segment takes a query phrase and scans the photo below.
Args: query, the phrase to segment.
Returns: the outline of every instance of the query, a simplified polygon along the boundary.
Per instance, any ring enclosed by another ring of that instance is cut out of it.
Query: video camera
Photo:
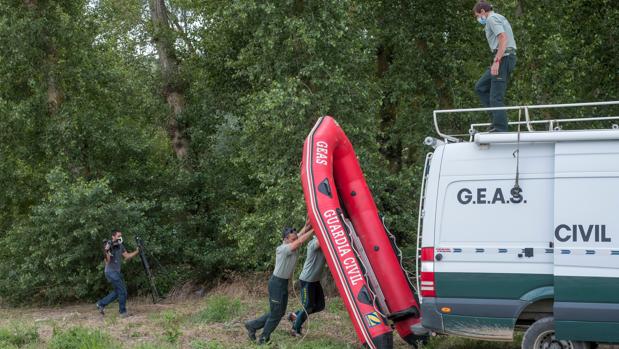
[[[103,242],[103,249],[106,254],[111,255],[111,253],[112,249],[117,247],[123,242],[119,240],[113,241],[108,239],[104,239]]]

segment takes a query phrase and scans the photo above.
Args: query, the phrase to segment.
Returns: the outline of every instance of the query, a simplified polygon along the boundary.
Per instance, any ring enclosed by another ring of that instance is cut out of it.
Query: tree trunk
[[[381,135],[379,135],[380,150],[383,156],[388,160],[391,172],[398,172],[401,167],[401,156],[402,146],[399,140],[392,144],[391,140],[399,137],[392,137],[392,130],[395,124],[397,117],[397,109],[395,104],[389,100],[391,91],[386,91],[381,104],[380,115],[380,119]],[[391,47],[387,45],[380,45],[377,50],[377,77],[382,80],[389,69],[393,59],[393,53]]]
[[[174,45],[174,34],[169,23],[168,12],[164,0],[149,0],[150,11],[153,28],[152,39],[157,49],[162,76],[163,84],[162,92],[167,104],[170,108],[170,113],[167,120],[166,127],[173,149],[177,157],[182,159],[186,157],[189,145],[188,141],[184,134],[182,127],[178,121],[185,108],[185,100],[184,96],[185,88],[185,84],[182,80],[179,73],[179,64]]]
[[[523,16],[525,11],[524,6],[524,0],[519,0],[517,2],[515,14],[516,17],[520,17]]]
[[[443,76],[432,71],[431,76],[437,93],[439,109],[450,109],[454,107],[453,96],[443,77]],[[416,39],[416,45],[417,49],[425,55],[428,51],[428,45],[426,41],[420,39]]]
[[[24,4],[30,9],[35,9],[37,6],[37,0],[24,0]]]
[[[47,71],[46,69],[47,97],[47,108],[49,116],[55,115],[58,111],[64,99],[64,93],[59,85],[54,71],[58,61],[56,50],[50,43],[46,48],[47,54],[46,61]]]
[[[47,91],[47,112],[49,116],[55,115],[58,111],[64,99],[64,94],[61,87],[59,86],[55,71],[55,69],[58,63],[58,56],[56,48],[49,37],[48,28],[44,28],[40,39],[44,45],[46,54],[42,65],[45,75]],[[38,12],[39,9],[37,0],[23,0],[23,4],[28,10]],[[38,15],[42,15],[40,12]]]

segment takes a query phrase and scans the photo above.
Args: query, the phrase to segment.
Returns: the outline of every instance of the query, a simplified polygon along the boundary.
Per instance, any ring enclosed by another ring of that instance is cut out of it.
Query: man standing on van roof
[[[256,340],[256,330],[263,329],[257,344],[265,344],[270,341],[270,336],[277,326],[285,313],[288,301],[288,281],[293,274],[298,256],[298,248],[313,235],[313,231],[308,221],[304,226],[297,236],[297,231],[293,228],[284,228],[282,235],[282,244],[276,248],[276,258],[274,271],[268,283],[269,303],[270,311],[257,319],[245,322],[245,328],[247,329],[250,340]]]
[[[516,65],[516,44],[510,23],[505,17],[493,11],[492,5],[482,0],[477,2],[473,9],[473,11],[479,23],[485,26],[485,34],[492,53],[492,66],[488,68],[477,82],[475,86],[475,90],[479,97],[484,107],[503,107],[509,78]],[[508,132],[508,122],[507,115],[505,110],[492,111],[492,126],[489,132]]]

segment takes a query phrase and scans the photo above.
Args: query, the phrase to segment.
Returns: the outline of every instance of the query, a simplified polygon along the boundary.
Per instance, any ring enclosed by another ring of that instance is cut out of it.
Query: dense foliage
[[[320,115],[334,115],[353,142],[380,209],[403,245],[414,244],[420,177],[426,150],[421,144],[424,137],[432,134],[431,110],[479,106],[472,87],[491,59],[482,28],[470,13],[475,1],[400,1],[332,0],[240,1],[158,0],[0,0],[0,249],[0,299],[11,303],[92,300],[107,288],[102,275],[101,242],[114,227],[124,231],[127,242],[139,234],[165,267],[164,289],[187,280],[206,281],[232,270],[268,270],[282,225],[302,225],[305,211],[299,177],[302,141]],[[541,104],[618,99],[619,6],[612,0],[496,0],[495,9],[510,18],[519,48],[517,70],[507,98],[510,104]],[[129,263],[125,268],[131,293],[146,288],[138,263]],[[449,126],[465,125],[448,119]]]

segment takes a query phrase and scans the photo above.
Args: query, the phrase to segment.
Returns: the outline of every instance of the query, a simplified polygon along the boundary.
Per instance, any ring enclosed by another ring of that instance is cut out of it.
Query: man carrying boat
[[[325,257],[320,247],[320,243],[316,236],[308,243],[307,251],[307,255],[299,280],[301,288],[301,299],[303,308],[294,313],[290,313],[288,317],[289,321],[293,322],[291,333],[294,336],[301,336],[301,329],[309,314],[320,312],[325,309],[325,299],[323,289],[320,282],[323,272],[325,264]]]
[[[250,340],[256,340],[256,332],[261,329],[263,330],[258,340],[258,344],[265,344],[270,341],[270,336],[277,326],[285,313],[288,300],[288,282],[294,271],[298,255],[298,250],[314,233],[308,221],[301,230],[298,235],[296,229],[290,227],[284,228],[282,235],[282,244],[276,248],[276,258],[274,271],[268,283],[269,299],[269,303],[270,311],[257,319],[245,322],[245,328],[247,329]]]

